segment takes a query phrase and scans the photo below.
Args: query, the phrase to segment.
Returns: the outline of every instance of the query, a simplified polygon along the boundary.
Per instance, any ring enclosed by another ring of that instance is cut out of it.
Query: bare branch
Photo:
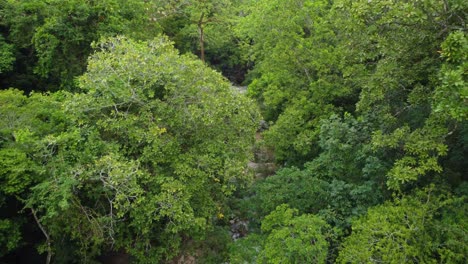
[[[34,209],[32,208],[31,207],[31,211],[36,222],[38,226],[39,227],[46,238],[47,249],[47,253],[46,264],[49,264],[51,260],[52,255],[51,244],[51,240],[49,235],[46,231],[42,224],[40,222],[38,218]]]

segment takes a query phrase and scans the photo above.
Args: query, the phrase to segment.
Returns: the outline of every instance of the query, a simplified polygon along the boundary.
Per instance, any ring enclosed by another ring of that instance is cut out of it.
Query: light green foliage
[[[316,154],[317,149],[315,144],[317,139],[320,118],[326,118],[339,107],[347,104],[348,99],[351,94],[351,89],[341,83],[338,70],[338,62],[341,55],[335,49],[335,36],[328,15],[331,7],[329,1],[299,1],[295,0],[281,1],[249,1],[245,16],[237,28],[239,35],[246,39],[246,43],[252,43],[250,57],[255,63],[255,67],[250,75],[252,82],[249,86],[249,93],[258,98],[264,107],[265,116],[268,121],[274,121],[274,125],[265,134],[266,143],[274,147],[277,160],[299,163],[303,163],[304,159]],[[343,100],[344,105],[338,105],[333,102],[339,98]]]
[[[405,197],[370,209],[367,214],[353,224],[353,232],[345,241],[337,261],[341,263],[414,263],[441,263],[464,263],[467,257],[461,252],[466,252],[466,244],[462,241],[466,241],[466,205],[461,205],[466,198],[454,198],[433,194],[430,189],[423,192],[419,192],[413,196]],[[448,217],[452,222],[445,221]],[[462,239],[455,243],[456,239]]]
[[[81,86],[94,96],[95,101],[90,103],[85,110],[90,110],[89,114],[93,115],[93,107],[101,107],[96,114],[109,113],[109,117],[98,122],[102,129],[118,137],[122,136],[132,142],[126,142],[128,154],[141,153],[145,161],[153,164],[175,162],[174,168],[181,177],[196,174],[201,170],[208,169],[203,173],[209,173],[213,179],[225,184],[242,175],[242,162],[249,156],[248,151],[257,116],[251,103],[244,97],[232,91],[224,79],[188,56],[179,56],[166,39],[160,38],[145,45],[118,38],[111,42],[101,44],[102,52],[93,56],[88,67],[88,72],[81,80]],[[131,133],[119,125],[118,121],[135,128],[138,133]],[[140,144],[144,144],[145,141],[152,142],[152,147],[135,149]],[[146,126],[149,132],[139,131]],[[121,53],[126,55],[118,57],[112,55]],[[139,114],[146,119],[139,119]],[[228,192],[228,185],[223,188]]]
[[[403,204],[402,206],[395,205],[393,206],[389,204],[370,209],[367,215],[353,225],[353,233],[343,244],[344,248],[340,253],[338,261],[342,263],[353,262],[357,263],[362,262],[374,262],[397,263],[418,262],[422,261],[428,264],[428,249],[430,246],[425,239],[429,239],[424,231],[424,222],[429,209],[417,203],[412,205]]]
[[[437,254],[439,257],[441,263],[463,263],[468,261],[468,257],[466,255],[468,248],[468,237],[467,233],[468,229],[468,208],[466,188],[466,182],[465,185],[465,193],[459,197],[454,197],[445,201],[443,206],[440,211],[440,215],[431,227],[433,229],[432,236],[437,242]]]
[[[298,211],[294,209],[290,209],[287,205],[280,205],[262,221],[262,231],[268,234],[261,254],[262,260],[268,263],[325,263],[327,255],[328,243],[326,239],[330,230],[325,221],[318,217],[313,215],[303,215],[297,216]]]
[[[40,141],[42,136],[55,132],[59,133],[63,128],[64,117],[60,110],[60,103],[51,98],[45,97],[38,94],[34,94],[28,98],[19,91],[11,89],[0,92],[0,135],[0,179],[1,183],[0,193],[2,194],[23,197],[24,193],[30,185],[40,180],[43,171],[40,165],[33,162],[31,159],[38,147],[38,141]]]
[[[31,177],[23,177],[30,173],[32,164],[27,158],[26,153],[23,152],[17,149],[5,148],[0,149],[0,164],[1,168],[0,172],[2,183],[2,190],[5,194],[9,195],[13,194],[20,193],[25,190],[25,187],[29,185],[32,181]]]
[[[441,84],[436,88],[434,101],[436,113],[442,111],[458,121],[466,120],[468,117],[468,86],[467,82],[468,68],[468,39],[465,32],[459,31],[455,31],[448,36],[446,40],[442,44],[442,55],[446,61],[442,66],[440,73]]]
[[[431,171],[442,173],[442,168],[438,162],[438,157],[446,155],[447,151],[447,147],[444,143],[444,138],[447,132],[443,125],[444,119],[439,117],[429,117],[424,127],[412,131],[407,127],[402,127],[397,129],[390,135],[383,135],[379,130],[374,134],[373,143],[375,147],[385,147],[397,149],[402,148],[405,152],[404,156],[395,161],[393,168],[389,171],[388,176],[387,184],[390,189],[398,190],[407,183],[417,180]],[[435,120],[437,118],[442,120]]]
[[[190,56],[180,56],[167,39],[161,37],[149,42],[137,42],[121,37],[108,39],[95,45],[100,51],[91,56],[86,74],[79,78],[79,86],[86,93],[67,96],[59,109],[64,112],[73,124],[61,133],[50,134],[38,140],[38,155],[45,171],[49,177],[33,187],[26,206],[34,209],[41,215],[40,220],[55,240],[62,238],[75,245],[77,255],[86,262],[96,255],[112,246],[123,249],[140,261],[155,262],[172,257],[177,254],[183,236],[193,237],[202,236],[217,212],[217,207],[236,187],[240,182],[251,180],[245,169],[258,119],[256,109],[248,99],[232,90],[223,77]]]

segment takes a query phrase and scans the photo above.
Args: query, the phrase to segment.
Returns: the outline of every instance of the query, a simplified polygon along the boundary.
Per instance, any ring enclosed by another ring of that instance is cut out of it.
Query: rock
[[[233,240],[236,240],[247,235],[248,233],[248,227],[249,221],[247,220],[243,220],[236,218],[229,221],[231,225],[231,236]]]
[[[269,127],[268,123],[264,120],[260,120],[259,125],[258,131],[261,132],[267,130]]]

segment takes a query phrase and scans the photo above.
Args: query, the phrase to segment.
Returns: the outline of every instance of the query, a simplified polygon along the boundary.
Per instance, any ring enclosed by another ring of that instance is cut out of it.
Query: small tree
[[[297,216],[298,211],[295,209],[291,209],[285,204],[278,206],[278,207],[262,221],[262,231],[268,233],[265,243],[261,258],[268,263],[325,263],[326,261],[328,250],[327,232],[331,230],[327,223],[317,216],[304,214],[304,215]]]

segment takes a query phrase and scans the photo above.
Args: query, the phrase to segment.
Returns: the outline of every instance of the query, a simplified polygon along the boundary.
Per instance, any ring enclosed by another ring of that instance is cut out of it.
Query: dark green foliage
[[[2,58],[8,54],[7,45],[12,45],[16,59],[16,67],[11,71],[11,62],[15,59],[5,58],[0,69],[0,73],[4,72],[1,68],[10,69],[9,76],[2,84],[2,88],[7,88],[13,85],[28,91],[35,90],[54,91],[60,89],[73,90],[75,87],[74,78],[83,73],[86,67],[86,61],[92,50],[91,43],[98,40],[102,37],[123,34],[140,39],[146,39],[154,37],[159,31],[158,25],[149,19],[148,4],[141,0],[127,1],[115,0],[93,1],[74,0],[70,1],[44,1],[40,0],[12,1],[1,0],[0,5],[0,10],[2,18],[0,25],[5,28],[5,38],[9,44],[1,44]],[[37,86],[38,81],[43,87]],[[0,43],[4,43],[1,38]]]
[[[241,49],[239,41],[235,34],[234,28],[239,18],[239,13],[242,12],[240,5],[241,0],[224,0],[208,1],[189,0],[185,1],[155,1],[154,5],[158,6],[158,20],[161,25],[164,34],[168,35],[171,40],[175,42],[175,47],[183,53],[193,53],[201,58],[201,42],[203,43],[204,59],[209,65],[218,70],[232,82],[236,84],[241,84],[244,80],[247,69],[246,61]]]
[[[257,194],[263,213],[268,213],[282,203],[286,203],[294,208],[298,208],[301,213],[318,213],[322,215],[329,221],[339,226],[349,226],[350,217],[364,213],[367,207],[377,204],[385,197],[384,176],[386,169],[385,163],[379,160],[378,155],[370,150],[366,122],[359,122],[348,115],[342,120],[335,116],[323,121],[319,144],[323,148],[320,156],[305,165],[303,171],[296,168],[286,168],[278,171],[276,175],[269,177],[257,185]]]
[[[343,38],[342,47],[347,60],[345,69],[353,70],[347,80],[361,88],[360,97],[357,107],[359,113],[367,115],[371,113],[379,118],[379,128],[374,130],[373,144],[376,149],[389,151],[389,159],[394,165],[388,173],[387,185],[392,189],[397,190],[419,180],[428,181],[436,174],[442,171],[438,160],[447,154],[445,138],[454,128],[453,119],[464,111],[457,109],[461,106],[454,105],[451,115],[442,111],[438,102],[443,89],[444,77],[440,77],[447,67],[439,49],[452,45],[455,50],[464,50],[464,35],[456,32],[445,41],[450,32],[464,27],[464,21],[460,19],[468,6],[456,1],[420,1],[401,3],[397,1],[361,1],[338,1],[335,7],[338,23],[348,25],[340,29]],[[461,89],[451,85],[459,91],[449,93],[459,97]],[[463,86],[463,78],[459,75],[457,85]],[[445,21],[440,24],[434,21]]]
[[[231,263],[258,263],[259,254],[263,249],[263,244],[265,240],[265,235],[255,234],[257,233],[253,233],[245,237],[237,240],[231,243],[229,250],[229,259]]]
[[[20,224],[17,220],[9,219],[0,219],[0,257],[4,256],[7,253],[17,248],[20,243],[21,239],[22,239],[20,229]]]
[[[191,249],[184,251],[187,252],[194,252],[191,254],[196,255],[196,261],[202,263],[222,263],[227,261],[229,256],[228,246],[232,241],[229,231],[223,227],[216,226],[214,229],[207,233],[203,238],[203,240],[196,241],[194,247],[192,244]]]
[[[307,171],[301,171],[296,168],[286,168],[281,170],[275,175],[270,177],[263,181],[258,183],[256,187],[258,197],[261,208],[261,212],[265,215],[272,211],[281,204],[287,203],[289,205],[293,208],[299,208],[301,213],[309,212],[310,213],[317,213],[318,211],[326,206],[326,202],[329,195],[327,191],[329,186],[328,183],[315,177]]]
[[[15,60],[13,52],[13,45],[6,43],[3,37],[3,36],[0,35],[0,74],[2,73],[11,71],[13,63]]]

